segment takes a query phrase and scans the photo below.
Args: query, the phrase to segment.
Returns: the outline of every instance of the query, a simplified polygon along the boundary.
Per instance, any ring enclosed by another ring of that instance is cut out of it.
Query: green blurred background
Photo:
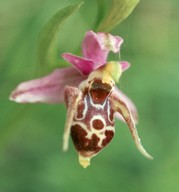
[[[60,192],[73,191],[98,192],[119,191],[128,192],[132,191],[153,192],[177,192],[179,188],[179,125],[178,121],[179,111],[179,79],[178,75],[179,69],[179,0],[142,0],[133,13],[119,26],[114,29],[111,33],[122,36],[125,40],[121,51],[122,59],[130,61],[132,66],[123,76],[120,83],[120,88],[132,98],[138,108],[139,118],[138,130],[144,146],[154,157],[152,161],[145,159],[136,149],[125,124],[116,121],[116,133],[115,137],[109,146],[97,156],[93,158],[89,168],[83,169],[78,163],[77,155],[71,142],[69,151],[65,153],[61,151],[62,145],[62,138],[66,111],[64,105],[30,104],[17,104],[8,100],[8,96],[18,83],[40,76],[41,69],[47,66],[38,65],[36,59],[37,41],[39,32],[50,17],[58,10],[72,3],[80,2],[76,0],[0,0],[0,192]],[[86,0],[80,11],[68,19],[59,33],[58,56],[60,64],[61,60],[59,55],[63,52],[75,52],[79,47],[86,30],[93,29],[97,12],[97,4],[95,0]]]

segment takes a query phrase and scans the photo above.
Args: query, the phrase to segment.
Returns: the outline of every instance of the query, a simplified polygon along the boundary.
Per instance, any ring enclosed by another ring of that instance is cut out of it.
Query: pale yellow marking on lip
[[[83,168],[87,168],[90,164],[90,159],[92,159],[88,157],[84,157],[79,154],[79,162],[80,164]]]

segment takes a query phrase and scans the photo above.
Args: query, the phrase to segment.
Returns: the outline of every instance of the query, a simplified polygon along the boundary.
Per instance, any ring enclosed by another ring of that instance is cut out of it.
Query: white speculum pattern
[[[106,138],[105,131],[107,130],[115,132],[114,126],[109,124],[113,124],[113,122],[110,118],[110,107],[108,98],[102,105],[98,104],[94,104],[91,97],[88,95],[89,96],[85,96],[83,102],[84,100],[84,108],[82,113],[82,117],[78,118],[76,113],[74,120],[72,124],[72,126],[78,125],[87,133],[86,138],[88,139],[92,139],[92,135],[94,134],[99,138],[98,147],[103,147],[102,144],[103,140]],[[97,129],[93,126],[93,122],[96,120],[98,120],[102,122],[103,124],[103,128],[99,129]],[[95,111],[96,114],[95,115],[91,115],[93,114],[89,111]],[[108,123],[106,123],[105,117],[106,115]],[[87,118],[88,120],[88,121],[86,120]]]

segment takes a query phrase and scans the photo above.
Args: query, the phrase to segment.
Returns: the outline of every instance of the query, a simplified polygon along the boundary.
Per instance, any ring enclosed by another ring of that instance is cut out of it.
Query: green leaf
[[[83,3],[79,3],[77,4],[68,6],[60,10],[50,19],[49,20],[43,28],[41,32],[40,33],[38,44],[38,60],[41,66],[45,66],[47,69],[50,64],[51,66],[52,61],[52,55],[54,55],[54,53],[53,52],[56,46],[57,35],[61,26],[68,18],[69,17],[78,10]]]
[[[130,15],[130,14],[139,2],[141,0],[112,0],[111,3],[111,5],[107,15],[106,16],[101,22],[98,28],[98,31],[109,31],[113,29],[114,27],[120,23]]]
[[[106,6],[104,2],[104,0],[97,0],[97,5],[98,9],[96,19],[94,28],[96,29],[101,21],[102,18],[104,18],[106,10]]]

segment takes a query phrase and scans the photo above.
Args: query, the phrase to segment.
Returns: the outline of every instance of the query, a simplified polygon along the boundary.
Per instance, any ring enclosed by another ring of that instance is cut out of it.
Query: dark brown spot
[[[86,131],[81,128],[80,125],[75,125],[71,127],[71,136],[74,144],[77,151],[81,153],[82,155],[87,157],[93,155],[102,149],[98,146],[98,142],[101,140],[94,134],[92,135],[91,139],[87,139],[86,136],[87,135]]]
[[[83,118],[83,112],[85,108],[85,105],[84,100],[81,100],[78,105],[77,109],[77,113],[76,117],[79,118]]]
[[[93,134],[91,139],[88,139],[88,143],[89,142],[88,146],[85,147],[85,150],[90,151],[96,151],[96,152],[100,150],[100,147],[98,147],[98,143],[100,139],[96,136],[98,135]]]
[[[114,111],[111,107],[110,109],[110,111],[109,118],[112,123],[114,120]]]
[[[99,119],[95,119],[94,121],[93,119],[92,125],[93,123],[93,128],[99,130],[104,128],[104,126],[103,122]]]
[[[83,128],[82,129],[80,125],[75,125],[71,127],[71,136],[74,144],[77,150],[79,151],[83,149],[83,146],[85,141],[85,137],[87,134],[87,133]]]
[[[111,130],[106,130],[105,132],[106,138],[102,140],[104,141],[102,143],[103,147],[107,145],[112,139],[114,135],[114,132]]]
[[[102,80],[100,79],[94,79],[90,89],[90,94],[94,103],[97,104],[103,104],[106,99],[111,91],[112,88],[111,85],[110,85],[106,83],[102,83]]]

